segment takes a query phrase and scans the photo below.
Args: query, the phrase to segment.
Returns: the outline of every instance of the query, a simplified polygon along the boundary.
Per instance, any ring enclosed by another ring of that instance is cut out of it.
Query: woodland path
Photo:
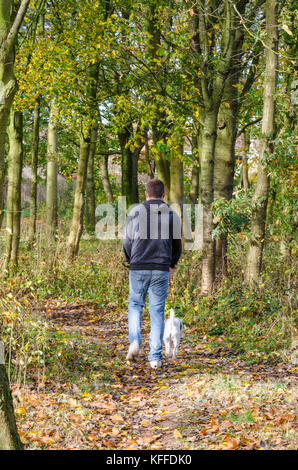
[[[145,312],[144,331],[144,348],[137,363],[127,364],[125,358],[127,347],[127,325],[125,312],[119,312],[113,304],[104,310],[88,303],[62,304],[54,301],[45,303],[37,308],[73,345],[74,353],[68,358],[76,372],[62,383],[57,381],[54,374],[41,383],[39,377],[33,377],[32,385],[13,389],[18,425],[22,439],[28,449],[203,449],[290,449],[297,448],[294,432],[297,397],[295,390],[295,370],[288,364],[271,365],[266,363],[249,365],[223,348],[211,349],[205,339],[192,341],[195,331],[186,328],[182,341],[179,356],[176,361],[165,361],[162,370],[152,371],[147,363],[148,343],[148,316]],[[87,353],[80,350],[87,344],[90,348]],[[89,372],[85,372],[84,360],[88,363]],[[80,361],[76,362],[76,351],[80,352]]]

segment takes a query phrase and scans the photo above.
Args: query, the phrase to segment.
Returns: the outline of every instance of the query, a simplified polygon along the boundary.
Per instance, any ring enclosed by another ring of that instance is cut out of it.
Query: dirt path
[[[190,339],[193,332],[186,329],[177,361],[164,361],[164,367],[158,371],[151,370],[147,362],[148,346],[148,321],[144,323],[144,349],[136,364],[126,364],[125,359],[127,348],[127,332],[126,315],[116,311],[112,304],[104,312],[88,304],[62,305],[47,303],[40,309],[66,337],[76,331],[77,339],[74,347],[80,349],[80,345],[88,344],[92,346],[93,361],[87,378],[78,373],[77,379],[58,383],[54,377],[48,377],[44,384],[37,383],[21,390],[15,389],[14,393],[19,430],[27,448],[34,449],[264,449],[277,449],[298,448],[294,432],[297,396],[295,390],[295,370],[287,364],[272,365],[264,364],[249,366],[243,361],[222,348],[211,350],[206,341],[192,343]]]

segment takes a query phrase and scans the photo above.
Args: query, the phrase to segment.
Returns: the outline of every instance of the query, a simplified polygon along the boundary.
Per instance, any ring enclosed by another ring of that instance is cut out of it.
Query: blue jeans
[[[128,312],[129,340],[131,344],[136,339],[140,345],[142,341],[141,336],[142,314],[147,292],[149,293],[149,312],[151,321],[149,361],[161,360],[162,356],[162,344],[164,329],[164,313],[169,281],[169,272],[156,270],[147,270],[135,271],[131,270],[129,276],[129,301]]]

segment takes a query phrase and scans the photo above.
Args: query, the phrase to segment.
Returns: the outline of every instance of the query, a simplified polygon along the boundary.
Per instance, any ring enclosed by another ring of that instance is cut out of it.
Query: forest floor
[[[128,345],[126,312],[110,304],[105,310],[87,302],[67,303],[55,301],[46,301],[34,307],[38,315],[43,315],[70,346],[72,352],[66,357],[59,357],[59,350],[51,373],[43,380],[39,373],[31,376],[26,386],[13,386],[13,392],[18,427],[22,439],[27,449],[168,449],[297,449],[297,438],[295,434],[295,416],[297,397],[295,390],[295,371],[293,365],[263,363],[250,365],[240,356],[235,356],[225,347],[212,349],[204,338],[198,338],[195,330],[186,327],[177,360],[165,360],[162,369],[155,371],[151,369],[147,360],[149,321],[145,311],[144,332],[144,348],[137,362],[128,364],[125,360]]]

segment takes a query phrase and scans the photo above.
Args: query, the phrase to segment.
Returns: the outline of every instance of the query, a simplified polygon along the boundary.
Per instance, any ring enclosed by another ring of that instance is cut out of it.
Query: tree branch
[[[261,44],[257,43],[255,48],[254,50],[253,59],[250,68],[249,68],[246,80],[240,96],[240,100],[242,100],[246,94],[250,89],[254,83],[257,71],[257,68],[259,61],[261,50]]]
[[[238,133],[238,137],[239,136],[249,127],[261,121],[262,119],[262,117],[259,118],[253,121],[251,121],[244,126]]]
[[[10,49],[15,44],[16,38],[23,20],[30,2],[30,0],[22,0],[22,2],[15,17],[14,21],[7,37],[7,48]]]
[[[107,156],[114,155],[121,155],[121,150],[119,149],[106,150],[104,149],[99,149],[97,150],[96,151],[96,155],[109,155]]]

